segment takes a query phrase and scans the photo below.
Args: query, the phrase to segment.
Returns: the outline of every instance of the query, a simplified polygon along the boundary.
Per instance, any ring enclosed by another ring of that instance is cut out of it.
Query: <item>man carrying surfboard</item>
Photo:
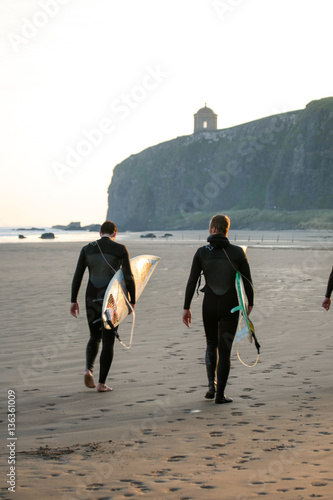
[[[198,280],[202,272],[205,278],[204,295],[202,310],[203,320],[206,339],[206,354],[205,358],[208,380],[208,390],[205,396],[208,399],[215,399],[216,404],[229,403],[233,401],[224,394],[230,370],[230,357],[232,345],[236,333],[239,316],[239,311],[231,313],[232,309],[238,306],[238,298],[235,283],[236,272],[239,271],[244,280],[245,291],[248,299],[248,315],[253,307],[254,294],[249,264],[245,252],[241,247],[231,244],[227,237],[230,225],[230,219],[224,215],[216,215],[210,220],[209,229],[208,245],[199,248],[194,256],[190,273],[186,287],[183,316],[183,321],[186,326],[190,326],[192,317],[190,306]]]
[[[89,269],[89,278],[86,291],[86,311],[90,334],[86,350],[86,368],[84,376],[85,385],[90,388],[96,388],[93,376],[94,363],[102,340],[102,349],[100,357],[100,365],[99,380],[97,387],[97,392],[108,392],[112,390],[105,382],[112,363],[115,336],[114,331],[105,329],[101,319],[103,298],[107,287],[114,274],[122,267],[127,290],[129,294],[128,299],[133,308],[135,303],[135,284],[131,269],[128,249],[123,245],[115,242],[118,227],[111,221],[106,221],[101,225],[100,234],[101,238],[84,246],[81,250],[72,282],[70,313],[77,319],[80,309],[77,299],[85,269]]]

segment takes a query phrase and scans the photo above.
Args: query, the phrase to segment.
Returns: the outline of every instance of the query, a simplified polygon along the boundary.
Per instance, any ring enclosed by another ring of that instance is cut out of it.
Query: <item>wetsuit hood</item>
[[[226,237],[221,234],[211,234],[207,239],[207,240],[211,245],[212,246],[216,248],[224,248],[228,246],[229,245],[229,241],[227,237]]]

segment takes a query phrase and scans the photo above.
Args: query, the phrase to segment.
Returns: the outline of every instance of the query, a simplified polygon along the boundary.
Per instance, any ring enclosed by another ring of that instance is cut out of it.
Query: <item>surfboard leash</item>
[[[259,360],[259,354],[257,354],[256,361],[251,365],[248,364],[243,361],[240,356],[239,351],[239,347],[237,342],[237,356],[240,362],[245,366],[249,368],[255,367],[257,364]]]
[[[239,342],[247,333],[247,329],[246,327],[239,331],[237,335],[238,335],[238,337],[241,332],[240,338],[237,342],[237,356],[240,362],[245,366],[250,368],[254,367],[258,363],[260,354],[260,349],[261,347],[259,343],[255,334],[254,326],[251,320],[248,317],[249,326],[250,324],[251,337],[253,338],[257,351],[257,355],[256,360],[254,364],[250,365],[244,362],[241,358],[239,352]],[[246,330],[243,334],[242,336],[242,330]]]

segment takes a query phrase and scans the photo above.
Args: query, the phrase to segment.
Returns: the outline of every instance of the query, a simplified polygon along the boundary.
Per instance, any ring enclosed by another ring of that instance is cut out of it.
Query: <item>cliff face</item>
[[[286,210],[321,209],[333,209],[333,97],[309,103],[304,110],[277,115],[227,129],[210,132],[204,132],[178,138],[147,149],[137,155],[133,155],[115,167],[108,192],[109,198],[107,218],[115,221],[121,230],[173,229],[179,227],[190,227],[188,223],[189,216],[199,212],[218,213],[249,208]]]

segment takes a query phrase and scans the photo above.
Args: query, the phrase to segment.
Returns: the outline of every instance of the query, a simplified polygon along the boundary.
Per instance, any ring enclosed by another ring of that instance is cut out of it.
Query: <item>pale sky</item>
[[[193,132],[193,114],[206,104],[218,114],[218,129],[226,128],[278,113],[304,108],[308,102],[333,95],[332,38],[333,0],[178,0],[0,0],[0,55],[1,59],[0,108],[1,211],[0,226],[49,226],[79,221],[84,225],[104,222],[107,209],[107,191],[115,164],[151,146]]]

